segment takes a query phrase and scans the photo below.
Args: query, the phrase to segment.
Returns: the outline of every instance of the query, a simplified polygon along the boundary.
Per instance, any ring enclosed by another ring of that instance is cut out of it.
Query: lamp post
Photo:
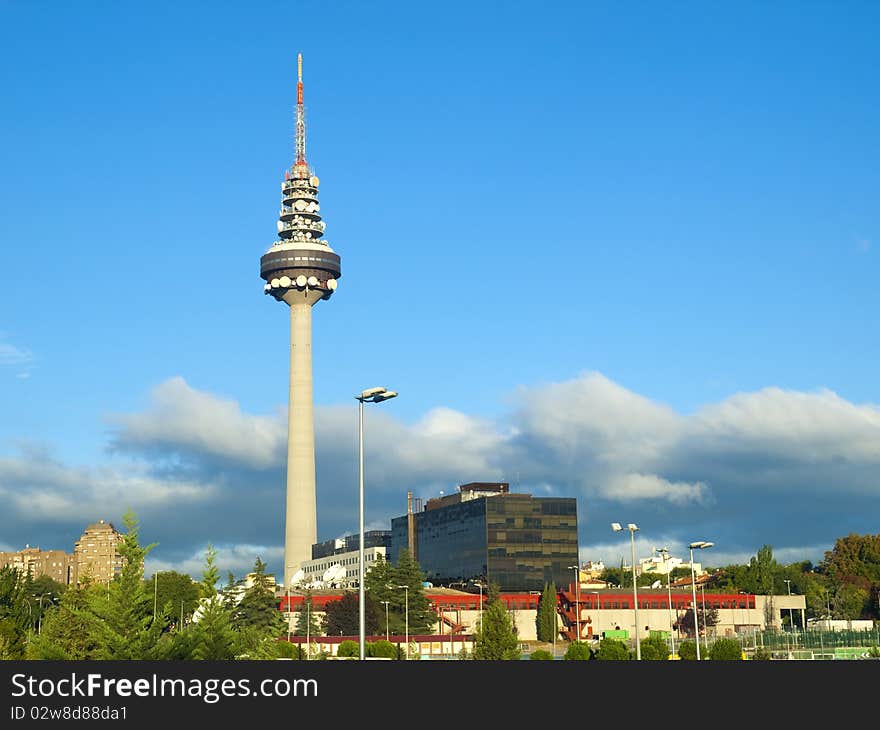
[[[364,390],[360,395],[354,396],[359,403],[358,439],[359,447],[359,603],[359,657],[361,661],[365,660],[365,593],[364,578],[365,571],[364,548],[364,483],[363,479],[364,465],[364,447],[363,442],[364,420],[364,403],[379,403],[397,396],[397,392],[389,390],[383,387],[375,387]]]
[[[45,594],[34,595],[34,597],[38,597],[39,601],[38,625],[37,630],[38,636],[41,632],[42,608],[42,601],[45,595],[52,596],[53,594],[49,592]]]
[[[408,659],[409,651],[409,641],[408,618],[408,593],[409,585],[398,585],[397,587],[405,590],[405,632],[406,654],[406,659]]]
[[[153,622],[155,622],[157,614],[157,595],[158,575],[160,571],[156,570],[154,574],[154,603],[153,618]]]
[[[575,571],[576,606],[576,641],[580,642],[581,637],[580,632],[580,609],[579,588],[580,584],[579,575],[579,565],[577,565],[567,567]]]
[[[704,585],[701,584],[701,601],[702,609],[704,640],[704,647],[708,653],[708,627],[706,619],[706,609],[704,589]]]
[[[673,619],[671,595],[671,569],[669,566],[669,551],[667,547],[655,548],[655,552],[659,553],[663,558],[664,566],[666,570],[667,580],[668,604],[668,616],[670,628],[671,655],[675,657],[674,623]]]
[[[634,619],[636,650],[636,659],[641,660],[639,629],[638,606],[635,565],[634,540],[634,533],[640,529],[635,523],[628,523],[626,528],[623,528],[620,523],[615,522],[611,525],[613,531],[618,532],[625,529],[630,532],[631,540],[631,564],[633,584]]]
[[[793,616],[793,612],[791,606],[789,606],[790,626],[790,631],[794,631]],[[787,585],[788,595],[791,596],[791,579],[784,579],[784,581]]]
[[[287,636],[288,644],[291,640],[291,617],[290,594],[290,590],[293,576],[291,575],[290,571],[293,565],[287,565],[287,572],[286,574],[292,577],[286,581],[286,615],[288,627]]]
[[[596,627],[595,625],[596,632],[596,636],[601,640],[601,632],[599,631],[600,625],[599,617],[600,601],[599,602],[600,595],[598,591],[592,591],[591,593],[596,596]]]
[[[386,600],[381,601],[381,603],[385,605],[386,621],[386,641],[390,641],[389,624],[389,613],[388,615],[389,605],[390,601]]]
[[[692,611],[694,620],[696,653],[696,658],[699,662],[701,658],[700,652],[699,631],[697,612],[695,582],[695,576],[693,552],[696,549],[706,549],[714,546],[714,542],[702,541],[696,541],[689,544],[690,554],[690,562],[692,581]]]

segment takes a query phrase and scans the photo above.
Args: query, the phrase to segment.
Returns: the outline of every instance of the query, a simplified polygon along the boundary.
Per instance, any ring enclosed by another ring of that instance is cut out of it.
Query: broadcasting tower
[[[319,214],[318,191],[319,179],[310,171],[305,152],[305,117],[303,101],[302,57],[299,53],[295,139],[295,160],[281,185],[282,204],[277,225],[278,238],[261,258],[260,274],[265,283],[264,292],[289,305],[291,342],[290,349],[288,442],[287,456],[284,573],[286,587],[302,561],[311,560],[311,547],[317,541],[314,430],[311,337],[311,307],[320,300],[330,298],[341,275],[340,258],[322,238],[325,226]]]

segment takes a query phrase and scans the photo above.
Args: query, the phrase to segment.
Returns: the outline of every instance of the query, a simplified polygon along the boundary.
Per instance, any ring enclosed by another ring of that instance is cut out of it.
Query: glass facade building
[[[528,494],[505,493],[449,503],[414,514],[416,557],[428,580],[438,585],[478,579],[496,583],[505,591],[542,590],[545,584],[554,581],[558,587],[567,585],[571,576],[570,566],[578,563],[577,512],[576,498],[534,497]],[[408,517],[402,516],[392,520],[390,560],[396,563],[400,550],[408,546]]]

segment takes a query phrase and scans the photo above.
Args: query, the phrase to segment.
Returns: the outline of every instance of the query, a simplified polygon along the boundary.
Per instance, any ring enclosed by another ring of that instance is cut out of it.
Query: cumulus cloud
[[[766,542],[793,559],[820,559],[822,552],[796,557],[801,546],[830,545],[842,533],[871,530],[880,499],[880,407],[853,403],[828,390],[805,392],[771,388],[736,394],[686,415],[629,390],[598,373],[587,372],[569,381],[518,388],[508,414],[494,421],[438,406],[410,424],[395,417],[391,409],[367,408],[365,439],[366,520],[371,526],[389,528],[391,518],[405,513],[407,489],[424,498],[469,481],[510,481],[518,492],[577,497],[581,545],[585,559],[621,551],[610,535],[610,521],[639,523],[641,551],[662,540],[680,547],[697,538],[716,541],[715,555],[749,555]],[[22,519],[58,520],[66,513],[92,522],[110,504],[121,513],[127,504],[151,512],[153,537],[161,543],[154,557],[171,565],[195,565],[208,541],[230,545],[265,546],[266,555],[279,555],[282,548],[286,414],[283,408],[272,414],[247,414],[234,400],[195,389],[178,376],[155,387],[145,411],[112,416],[111,451],[122,463],[113,467],[73,468],[39,455],[0,460],[0,495]],[[349,532],[357,525],[357,420],[349,406],[318,406],[315,414],[319,541]]]
[[[283,548],[279,546],[240,544],[222,544],[213,546],[217,553],[215,562],[221,577],[221,583],[225,583],[226,574],[231,571],[235,576],[240,577],[252,571],[258,558],[268,564],[281,564],[283,560]],[[175,560],[160,559],[151,553],[145,561],[145,575],[150,575],[158,571],[174,571],[189,575],[200,581],[205,566],[207,543],[203,548]],[[275,577],[281,579],[280,575]]]
[[[150,454],[170,456],[196,454],[207,457],[214,457],[256,468],[264,468],[277,463],[281,457],[286,438],[286,423],[282,421],[280,414],[256,416],[243,414],[235,401],[194,389],[181,377],[172,377],[154,388],[151,394],[149,409],[144,413],[113,416],[110,420],[118,426],[117,434],[111,445],[114,450],[132,453],[146,452]]]
[[[124,470],[110,467],[83,467],[66,464],[56,459],[45,448],[24,446],[17,456],[0,458],[0,500],[3,504],[7,519],[27,521],[37,519],[44,522],[64,522],[77,519],[85,525],[111,509],[120,515],[128,507],[144,512],[155,512],[163,508],[209,501],[214,491],[212,485],[175,480],[163,481],[143,472],[136,471],[128,464]]]

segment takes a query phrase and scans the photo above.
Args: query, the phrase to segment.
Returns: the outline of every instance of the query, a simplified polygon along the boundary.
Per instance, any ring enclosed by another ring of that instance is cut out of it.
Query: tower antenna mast
[[[308,178],[309,176],[309,169],[306,161],[305,142],[306,132],[305,123],[304,100],[302,74],[302,54],[300,53],[297,58],[298,79],[297,86],[297,99],[295,133],[295,153],[294,176]]]

